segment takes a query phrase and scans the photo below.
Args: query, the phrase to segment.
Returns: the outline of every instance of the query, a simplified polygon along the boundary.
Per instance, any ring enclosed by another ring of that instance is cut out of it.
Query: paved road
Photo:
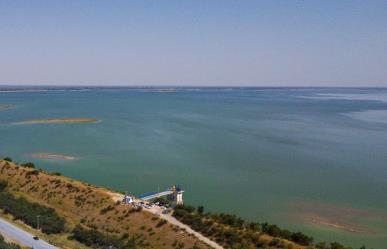
[[[215,249],[223,249],[223,247],[214,241],[213,241],[201,234],[195,231],[187,225],[184,224],[169,214],[162,214],[162,209],[159,208],[161,207],[155,206],[153,207],[145,210],[157,215],[166,220],[170,223],[175,225],[181,228],[186,230],[189,234],[192,234],[200,240]]]
[[[60,249],[40,239],[39,240],[35,240],[33,239],[33,235],[21,229],[9,222],[4,220],[5,219],[0,218],[0,232],[4,237],[8,239],[19,243],[25,246],[34,248],[35,249]]]

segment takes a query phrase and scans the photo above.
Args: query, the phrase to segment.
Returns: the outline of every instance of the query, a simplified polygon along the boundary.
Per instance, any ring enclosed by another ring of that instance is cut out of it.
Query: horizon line
[[[17,88],[22,87],[51,87],[55,88],[66,87],[75,87],[106,88],[123,88],[127,87],[138,88],[144,87],[145,88],[157,88],[155,87],[163,88],[172,87],[187,88],[191,87],[210,88],[387,88],[387,86],[373,85],[369,86],[359,85],[337,86],[325,85],[310,86],[304,85],[280,85],[276,86],[264,85],[256,85],[258,86],[250,85],[199,85],[201,84],[185,85],[174,84],[166,85],[168,84],[162,85],[154,85],[150,84],[140,85],[136,85],[126,84],[128,85],[120,84],[114,84],[110,85],[106,84],[102,85],[94,84],[77,84],[79,85],[71,84],[45,84],[47,83],[39,84],[17,84],[15,85],[7,83],[6,84],[0,83],[0,87],[13,87]]]

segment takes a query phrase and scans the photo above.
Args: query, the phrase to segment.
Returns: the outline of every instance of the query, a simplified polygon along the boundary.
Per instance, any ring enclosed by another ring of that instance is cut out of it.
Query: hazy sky
[[[272,0],[264,1],[218,1],[212,0],[178,1],[101,1],[93,0],[37,1],[0,0],[0,84],[62,84],[125,85],[244,85],[267,86],[387,86],[387,0],[379,1],[373,0],[351,1],[340,0],[332,1],[300,1],[292,0],[276,1]]]

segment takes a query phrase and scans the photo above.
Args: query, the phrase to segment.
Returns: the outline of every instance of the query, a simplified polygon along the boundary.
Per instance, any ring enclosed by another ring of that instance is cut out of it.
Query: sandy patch
[[[343,114],[350,117],[356,119],[367,122],[378,123],[383,124],[387,124],[387,110],[367,110],[369,111],[354,112]]]
[[[295,209],[294,216],[296,219],[308,224],[311,224],[324,227],[331,228],[351,233],[363,234],[370,235],[378,233],[373,229],[363,224],[360,222],[372,219],[379,219],[381,218],[386,219],[385,215],[354,208],[338,206],[322,203],[316,203],[298,202],[290,205]]]
[[[30,120],[19,122],[16,123],[18,124],[48,124],[67,123],[93,123],[100,122],[100,120],[92,118],[57,118],[53,119],[38,119]]]
[[[335,220],[331,218],[322,216],[315,214],[304,214],[302,218],[308,223],[313,224],[319,226],[324,226],[330,228],[336,229],[352,233],[365,234],[376,234],[374,233],[376,232],[371,229],[362,227],[363,226],[356,224],[352,223],[345,223],[345,221],[339,220]]]
[[[77,159],[76,157],[72,156],[65,155],[59,154],[40,153],[39,153],[34,153],[30,155],[32,156],[30,157],[42,159],[60,160],[73,160]]]
[[[5,110],[10,109],[14,107],[13,105],[5,104],[0,104],[0,110]]]

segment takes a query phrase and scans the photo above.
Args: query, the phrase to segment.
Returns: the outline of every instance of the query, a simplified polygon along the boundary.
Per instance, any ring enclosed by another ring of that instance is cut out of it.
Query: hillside
[[[194,248],[206,248],[208,247],[184,231],[181,230],[172,225],[167,224],[160,226],[158,217],[142,210],[136,210],[131,207],[115,203],[105,189],[96,187],[60,176],[50,174],[34,169],[18,166],[12,162],[0,161],[0,180],[4,180],[8,181],[8,191],[14,195],[19,197],[23,197],[32,202],[36,202],[46,206],[54,208],[57,213],[62,217],[66,219],[66,229],[64,233],[47,235],[39,234],[43,237],[57,245],[67,248],[87,248],[87,247],[67,238],[78,224],[82,224],[83,228],[94,228],[102,234],[105,234],[111,237],[123,238],[127,241],[133,241],[133,244],[140,248]]]

